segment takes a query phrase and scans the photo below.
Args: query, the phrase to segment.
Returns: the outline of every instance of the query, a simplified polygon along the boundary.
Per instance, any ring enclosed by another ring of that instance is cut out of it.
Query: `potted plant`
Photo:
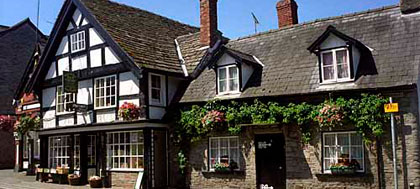
[[[140,110],[139,106],[136,105],[132,103],[124,102],[124,103],[119,109],[118,113],[121,118],[125,121],[129,121],[138,119],[140,116]]]
[[[337,105],[331,103],[327,103],[318,111],[318,115],[316,116],[316,120],[322,128],[323,127],[330,127],[341,126],[344,118],[343,111],[341,107]]]
[[[204,126],[209,127],[213,127],[221,124],[225,122],[225,117],[224,113],[216,110],[211,110],[213,111],[210,111],[203,117],[201,121],[203,125]]]
[[[216,171],[214,172],[220,173],[229,172],[230,170],[229,165],[226,163],[216,163],[215,166],[214,170]]]
[[[79,185],[81,184],[81,180],[79,175],[77,174],[69,174],[68,177],[68,181],[70,185],[75,186]]]
[[[91,188],[102,188],[102,181],[101,177],[97,176],[93,176],[89,178],[89,184]]]

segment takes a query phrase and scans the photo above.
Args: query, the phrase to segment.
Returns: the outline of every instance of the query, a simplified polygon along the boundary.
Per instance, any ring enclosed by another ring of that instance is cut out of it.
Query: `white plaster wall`
[[[152,119],[162,119],[166,112],[164,108],[158,107],[149,107],[149,118]]]
[[[121,73],[119,79],[120,77],[120,90],[119,92],[120,96],[129,95],[139,94],[140,91],[139,86],[139,79],[131,72],[124,72],[126,73]]]
[[[102,66],[102,54],[101,49],[97,49],[95,50],[91,50],[90,53],[91,65],[92,69],[94,67],[98,67]]]
[[[79,85],[77,97],[77,103],[80,104],[84,104],[86,105],[93,104],[93,85],[92,80],[82,80],[84,81],[79,81],[78,85]]]
[[[72,59],[72,71],[80,70],[88,68],[87,67],[87,56],[85,55],[81,55],[83,56],[79,56]]]
[[[56,88],[51,86],[51,88],[47,88],[42,90],[42,106],[43,108],[47,107],[51,107],[55,106],[55,105]]]
[[[107,47],[105,49],[105,64],[116,64],[121,62],[115,53],[111,48]]]
[[[255,69],[251,66],[247,64],[243,64],[241,65],[242,69],[242,86],[241,86],[242,88],[246,85],[252,74],[254,70]]]
[[[96,30],[97,29],[91,28],[89,30],[89,38],[90,46],[94,46],[99,44],[103,44],[104,42],[103,38],[102,38]]]
[[[63,54],[68,53],[69,49],[68,48],[68,39],[66,35],[65,37],[63,37],[61,41],[57,51],[56,52],[56,57],[57,55],[61,55]]]
[[[96,114],[97,116],[96,118],[97,122],[97,123],[101,123],[112,122],[116,120],[115,113],[115,109],[111,109],[107,110],[97,110]]]
[[[67,57],[65,57],[58,60],[58,76],[61,76],[63,73],[63,71],[69,71],[69,58]]]
[[[73,23],[69,23],[68,28],[67,26],[67,31],[72,30],[74,28],[72,24]]]
[[[89,112],[85,113],[87,114],[77,113],[77,125],[84,125],[86,120],[86,124],[88,124],[92,123],[93,118],[93,114],[90,110]]]
[[[226,54],[224,54],[219,60],[217,64],[217,65],[221,66],[231,64],[236,62],[235,59],[230,56]]]
[[[61,127],[66,126],[70,126],[75,124],[74,121],[74,115],[72,114],[68,114],[70,115],[65,115],[61,116],[57,119],[60,119],[58,120],[60,128]]]
[[[330,34],[328,38],[325,40],[324,41],[320,46],[321,49],[335,48],[336,47],[344,46],[346,45],[345,41],[344,41],[333,34]]]
[[[168,77],[168,101],[169,99],[168,105],[171,104],[172,101],[174,96],[176,93],[178,88],[181,81],[182,80],[177,79],[174,77]]]
[[[52,63],[45,78],[45,79],[49,79],[54,78],[57,76],[56,69],[56,63],[55,61],[53,62]]]
[[[43,128],[54,128],[56,127],[55,123],[56,125],[55,116],[55,110],[50,110],[45,112],[44,113],[42,118],[43,124]]]
[[[81,12],[77,9],[76,9],[72,17],[74,21],[76,24],[76,26],[79,26],[80,22],[82,18],[82,16]]]
[[[89,23],[87,19],[85,17],[82,22],[82,26],[87,25]]]

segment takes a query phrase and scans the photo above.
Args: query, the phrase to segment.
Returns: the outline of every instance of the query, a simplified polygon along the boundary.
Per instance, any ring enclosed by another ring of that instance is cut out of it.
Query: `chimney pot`
[[[217,9],[217,4],[218,0],[200,0],[200,42],[202,46],[208,46],[212,47],[216,42],[219,38],[218,26]]]
[[[279,28],[281,28],[287,26],[293,25],[298,23],[298,15],[297,13],[298,7],[297,3],[293,0],[282,0],[278,2],[276,6],[277,10],[278,18],[278,22]]]

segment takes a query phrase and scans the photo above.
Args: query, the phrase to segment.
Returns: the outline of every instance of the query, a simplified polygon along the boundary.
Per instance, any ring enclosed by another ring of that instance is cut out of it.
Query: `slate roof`
[[[5,30],[9,28],[8,26],[0,25],[0,32]]]
[[[36,35],[39,34],[39,39],[45,42],[46,38],[30,21],[28,18],[7,29],[0,32],[0,114],[14,114],[15,112],[12,105],[12,100],[20,82],[28,63],[31,58],[35,48]]]
[[[141,67],[160,70],[170,72],[182,73],[175,46],[174,39],[180,36],[198,32],[199,28],[187,25],[155,14],[150,12],[106,0],[80,0],[89,10],[111,36],[121,47],[125,52],[133,58],[135,63]]]
[[[182,56],[185,61],[186,66],[189,73],[192,73],[199,63],[201,59],[205,54],[207,49],[202,49],[200,43],[199,38],[200,40],[200,33],[198,32],[196,33],[195,33],[178,37],[177,40],[180,47]]]
[[[229,41],[226,47],[255,56],[265,65],[260,75],[253,75],[247,83],[247,87],[238,98],[242,98],[304,94],[341,90],[382,88],[411,85],[416,83],[418,79],[420,58],[420,20],[419,14],[402,15],[399,6],[391,6],[378,9],[304,23]],[[320,85],[319,72],[316,55],[310,53],[307,49],[330,25],[334,26],[337,30],[359,41],[371,49],[377,71],[376,75],[363,75],[353,83],[344,83],[328,85]],[[191,82],[180,102],[191,102],[206,101],[212,99],[216,96],[216,77],[214,71],[206,68],[196,79]]]

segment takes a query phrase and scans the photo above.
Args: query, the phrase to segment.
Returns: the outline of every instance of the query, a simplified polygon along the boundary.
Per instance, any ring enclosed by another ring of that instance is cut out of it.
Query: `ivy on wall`
[[[194,142],[206,136],[211,132],[215,130],[225,130],[233,135],[240,134],[242,124],[275,124],[296,125],[300,128],[302,142],[307,143],[312,140],[312,136],[321,129],[331,127],[338,128],[344,125],[350,125],[354,126],[355,130],[362,135],[365,142],[369,143],[373,137],[380,137],[384,132],[384,126],[389,120],[389,116],[384,113],[383,107],[387,100],[380,95],[362,94],[360,97],[347,99],[341,97],[334,99],[329,99],[319,104],[310,104],[305,102],[298,104],[291,104],[283,106],[276,102],[263,102],[257,99],[253,103],[239,102],[232,101],[226,105],[220,101],[209,101],[204,106],[194,105],[180,111],[180,115],[177,120],[175,131],[177,141]]]

